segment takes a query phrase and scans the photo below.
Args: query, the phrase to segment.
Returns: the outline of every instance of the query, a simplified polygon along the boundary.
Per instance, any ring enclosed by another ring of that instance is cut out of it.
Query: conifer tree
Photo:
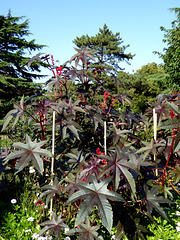
[[[119,70],[122,70],[120,66],[120,62],[125,61],[129,63],[129,60],[133,58],[134,55],[130,54],[132,53],[125,53],[126,48],[130,46],[128,45],[122,45],[123,43],[122,39],[119,32],[114,34],[109,29],[105,23],[102,29],[100,28],[98,33],[94,36],[90,37],[89,35],[84,35],[80,37],[76,37],[73,42],[77,47],[82,48],[88,47],[91,49],[96,51],[95,55],[94,56],[96,60],[95,64],[94,64],[98,69],[102,68],[106,68],[107,69],[111,72],[115,73]]]
[[[35,60],[28,69],[27,63],[29,59],[28,55],[34,51],[42,49],[45,45],[36,44],[34,40],[27,41],[26,38],[31,34],[29,31],[29,24],[28,20],[22,21],[23,17],[12,17],[10,10],[7,16],[0,15],[0,103],[0,119],[2,119],[11,106],[11,104],[21,96],[24,94],[26,95],[30,95],[35,92],[40,90],[40,85],[33,83],[33,80],[43,76],[39,74],[42,63]]]

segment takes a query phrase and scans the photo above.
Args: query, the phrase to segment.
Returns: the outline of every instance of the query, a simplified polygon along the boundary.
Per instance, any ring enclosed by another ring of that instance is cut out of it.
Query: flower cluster
[[[175,118],[175,114],[174,114],[173,110],[170,110],[170,116],[172,119]]]
[[[60,66],[61,67],[57,67],[56,70],[57,75],[60,76],[62,73],[62,67]]]
[[[107,100],[110,95],[109,93],[105,92],[104,93],[104,101],[107,102]]]
[[[180,222],[178,222],[176,228],[177,231],[180,232]]]
[[[29,169],[29,173],[34,173],[35,171],[34,167],[32,165]]]
[[[101,153],[99,146],[96,150],[96,154],[101,155],[105,155],[105,153]],[[103,166],[104,165],[108,164],[106,163],[108,162],[104,159],[102,159]]]
[[[86,99],[83,99],[82,101],[82,97],[80,93],[79,96],[79,100],[82,102],[86,102]]]
[[[32,235],[32,239],[41,240],[52,240],[52,236],[48,236],[42,237],[44,236],[39,236],[39,234],[35,233]]]
[[[11,202],[12,204],[16,204],[17,202],[17,200],[16,199],[12,199]]]
[[[34,218],[33,217],[29,217],[27,220],[31,222],[35,221],[34,220]]]
[[[106,92],[104,92],[104,103],[103,107],[105,108],[107,104],[112,105],[110,104],[115,104],[114,97],[112,96],[110,96],[110,94]]]

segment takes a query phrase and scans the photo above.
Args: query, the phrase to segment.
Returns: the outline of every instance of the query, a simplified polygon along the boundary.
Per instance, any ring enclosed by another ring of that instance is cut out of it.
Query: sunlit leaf
[[[108,190],[107,187],[109,183],[112,179],[112,177],[107,178],[100,182],[98,182],[96,178],[93,174],[91,177],[92,183],[85,183],[85,182],[77,184],[80,190],[75,193],[68,199],[67,204],[68,204],[77,200],[78,199],[84,199],[80,206],[75,223],[75,226],[77,226],[84,221],[85,218],[92,212],[93,206],[97,206],[100,217],[102,221],[102,224],[106,227],[109,232],[111,232],[113,217],[112,207],[108,201],[108,199],[110,200],[119,201],[123,201],[124,203],[124,200],[121,195],[115,192]]]
[[[107,164],[103,169],[102,173],[99,175],[101,176],[109,174],[112,170],[113,174],[113,179],[115,187],[115,190],[117,190],[122,179],[123,178],[126,182],[131,190],[134,196],[136,196],[136,192],[135,181],[132,175],[129,170],[136,171],[136,167],[131,161],[127,161],[129,160],[129,155],[124,152],[117,146],[115,150],[115,152],[110,153],[110,156],[104,155],[103,157],[106,161],[107,159]]]
[[[93,60],[94,62],[95,60],[93,56],[93,54],[96,52],[93,50],[89,50],[89,48],[87,47],[85,48],[80,48],[82,49],[74,48],[78,53],[73,56],[70,60],[71,61],[75,60],[75,66],[77,67],[80,60],[81,60],[84,66],[87,67],[87,58],[89,58]]]
[[[31,65],[34,60],[41,61],[43,60],[40,58],[40,55],[44,54],[40,52],[40,53],[37,54],[31,58],[28,62],[28,67],[29,69]]]
[[[86,113],[84,109],[80,106],[79,107],[80,100],[74,101],[74,103],[71,97],[68,102],[64,100],[60,101],[58,104],[58,105],[60,108],[64,108],[65,109],[67,114],[71,114],[75,115],[77,111],[78,112]]]
[[[90,222],[88,216],[86,219],[86,223],[80,223],[78,226],[78,228],[72,229],[71,229],[65,234],[69,235],[73,235],[73,236],[78,234],[79,235],[78,239],[81,240],[103,240],[103,237],[98,235],[100,234],[96,231],[100,228],[100,225],[92,226],[91,227]]]
[[[169,220],[164,211],[163,208],[160,207],[159,203],[172,203],[169,199],[165,199],[165,198],[161,196],[157,196],[159,192],[159,188],[155,187],[152,187],[150,190],[146,184],[144,187],[145,197],[144,199],[146,203],[147,211],[151,216],[151,214],[153,209],[154,209],[167,220],[169,221]]]
[[[172,171],[173,174],[175,174],[174,180],[174,184],[176,184],[180,182],[180,167],[177,163],[175,170]]]
[[[20,104],[16,103],[14,103],[14,109],[9,111],[4,118],[5,120],[4,125],[3,123],[3,127],[1,131],[4,131],[5,130],[7,126],[14,117],[15,119],[13,123],[12,128],[14,128],[16,124],[20,117],[23,121],[25,121],[24,114],[25,109],[24,104],[24,95],[21,99]]]
[[[144,142],[143,140],[143,144],[146,146],[141,148],[135,153],[144,153],[144,160],[150,153],[152,154],[156,154],[157,152],[158,147],[162,147],[164,146],[165,148],[165,144],[164,142],[158,143],[154,143],[154,139],[152,139],[151,142]]]
[[[61,191],[62,185],[62,181],[58,182],[58,180],[59,179],[55,178],[53,184],[49,184],[42,187],[42,190],[46,190],[45,192],[41,193],[40,197],[38,198],[40,199],[44,197],[44,196],[48,196],[46,198],[46,204],[47,206],[49,202],[52,197],[56,194],[61,195],[62,189]]]
[[[126,134],[131,132],[128,130],[123,130],[116,128],[116,126],[114,122],[113,124],[113,131],[114,129],[113,134],[113,141],[114,145],[116,145],[120,138],[124,138],[128,135]]]
[[[55,77],[53,77],[49,79],[46,83],[46,87],[48,91],[49,90],[53,87],[55,87],[57,89],[59,85],[60,81],[64,81],[64,79],[59,77],[58,75]]]
[[[51,153],[48,150],[40,148],[48,141],[43,141],[37,142],[36,139],[33,143],[31,140],[29,136],[27,134],[26,136],[26,143],[19,143],[21,142],[15,143],[14,142],[13,147],[20,150],[12,152],[4,159],[4,163],[2,164],[7,164],[9,160],[14,159],[18,159],[15,166],[17,170],[16,173],[20,172],[20,171],[28,165],[32,161],[33,164],[36,169],[42,174],[43,172],[43,161],[41,157],[39,156],[44,156],[51,157]]]
[[[89,182],[91,176],[93,173],[96,177],[97,178],[99,177],[99,173],[100,173],[104,166],[102,164],[101,159],[97,158],[99,157],[93,156],[89,159],[88,158],[88,163],[81,172],[80,174],[80,178],[86,178],[86,182]]]
[[[64,221],[68,220],[65,218],[61,218],[61,214],[57,216],[55,212],[53,212],[52,215],[52,220],[49,220],[44,222],[39,225],[44,226],[44,228],[40,231],[39,236],[43,235],[45,232],[47,235],[51,235],[52,232],[54,232],[56,238],[59,240],[61,239],[61,231],[68,227],[69,226],[64,223]]]
[[[160,128],[164,129],[168,129],[179,128],[180,126],[180,117],[176,117],[178,118],[169,119],[164,122],[160,125]]]

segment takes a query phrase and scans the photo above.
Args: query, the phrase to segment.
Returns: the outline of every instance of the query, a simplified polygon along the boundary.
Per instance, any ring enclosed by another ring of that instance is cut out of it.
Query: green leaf
[[[4,131],[5,130],[7,126],[14,117],[15,119],[13,123],[12,128],[12,129],[14,128],[16,124],[20,117],[21,117],[23,121],[25,121],[24,114],[25,109],[24,104],[24,95],[21,99],[20,104],[16,103],[14,103],[14,109],[9,111],[6,115],[4,119],[5,119],[5,121],[3,125],[3,127],[1,131]]]
[[[77,226],[84,221],[85,218],[92,212],[93,206],[97,206],[102,222],[102,224],[106,227],[109,232],[111,232],[113,217],[112,207],[111,206],[107,199],[109,199],[115,201],[121,201],[125,202],[121,195],[115,192],[108,190],[107,187],[109,183],[112,179],[112,177],[107,178],[100,182],[98,182],[96,178],[93,174],[91,179],[92,183],[89,184],[84,182],[83,183],[79,183],[76,185],[80,190],[75,193],[68,199],[67,204],[68,204],[77,200],[78,199],[84,199],[83,203],[80,206],[75,223],[75,226]]]
[[[173,187],[168,187],[165,185],[162,186],[162,184],[159,188],[159,192],[164,194],[164,197],[167,198],[168,194],[172,199],[173,197],[173,196],[171,192],[169,191],[174,189],[171,188]]]
[[[118,223],[116,227],[117,229],[117,231],[115,235],[115,240],[119,240],[122,239],[122,238],[125,234],[123,226],[119,220]]]
[[[136,152],[137,153],[144,153],[144,160],[150,153],[155,154],[156,154],[158,146],[159,147],[165,146],[165,143],[154,143],[154,139],[152,139],[151,142],[144,142],[143,140],[143,145],[144,143],[145,147],[143,147]]]
[[[176,135],[175,140],[175,142],[173,148],[174,146],[174,150],[175,152],[179,151],[180,147],[180,130],[179,130]]]
[[[39,148],[44,145],[47,141],[42,141],[37,143],[35,139],[35,143],[34,141],[33,143],[28,135],[26,135],[26,144],[18,142],[13,144],[13,147],[21,150],[12,152],[4,159],[3,163],[4,165],[7,164],[8,161],[12,159],[19,158],[17,161],[16,166],[17,171],[15,172],[17,173],[19,172],[25,167],[32,161],[33,164],[36,169],[42,174],[43,172],[43,161],[40,156],[46,156],[51,157],[51,153],[48,150]]]
[[[149,190],[148,186],[146,184],[144,187],[145,194],[145,198],[144,199],[146,203],[147,211],[151,216],[151,214],[153,209],[154,209],[167,220],[169,221],[169,220],[164,211],[160,206],[159,203],[172,203],[169,199],[165,199],[165,198],[161,196],[157,196],[157,195],[159,192],[159,188],[155,187],[153,187]]]
[[[54,211],[52,214],[52,220],[49,220],[44,222],[39,225],[44,226],[45,226],[40,232],[39,234],[40,236],[44,234],[45,233],[47,233],[49,236],[54,230],[55,237],[59,240],[61,235],[61,230],[69,227],[63,222],[68,219],[64,218],[61,218],[61,213],[58,217]]]
[[[113,137],[113,141],[114,145],[116,145],[120,138],[125,138],[127,135],[126,134],[131,132],[128,130],[123,130],[116,128],[116,126],[114,122],[113,124],[113,130],[114,128]]]
[[[145,238],[142,233],[142,232],[146,233],[150,232],[142,225],[140,225],[140,218],[136,218],[134,221],[136,225],[136,230],[135,235],[138,240],[137,236],[138,237],[143,240],[145,240]]]
[[[127,154],[117,146],[114,153],[111,153],[110,156],[104,155],[103,154],[103,159],[104,159],[108,161],[107,165],[105,166],[102,172],[99,177],[100,178],[104,175],[106,175],[113,171],[113,177],[115,188],[116,191],[118,189],[121,178],[122,177],[124,178],[131,190],[135,198],[136,194],[136,191],[135,182],[133,177],[129,170],[132,170],[136,172],[136,166],[132,163],[134,162],[129,161],[128,162],[129,158],[128,154]]]
[[[172,174],[175,174],[174,183],[175,184],[179,183],[180,181],[180,166],[178,165],[176,165],[176,169],[172,171]]]
[[[160,128],[164,129],[168,129],[179,128],[180,126],[180,117],[175,117],[177,118],[170,119],[162,123],[161,122]]]
[[[89,58],[93,60],[94,62],[95,60],[92,54],[96,53],[95,52],[94,50],[89,50],[89,48],[88,47],[79,49],[74,47],[74,48],[78,53],[73,56],[72,57],[70,60],[71,61],[75,60],[75,65],[77,68],[79,61],[80,60],[81,60],[84,66],[87,67],[87,58]]]
[[[47,190],[41,194],[39,198],[40,199],[47,195],[46,200],[46,204],[47,206],[49,202],[52,197],[56,194],[61,195],[61,191],[62,181],[58,182],[58,180],[59,179],[55,178],[53,184],[49,185],[51,184],[46,185],[42,187],[42,190]]]
[[[64,81],[64,79],[59,77],[60,76],[55,76],[57,77],[53,77],[49,79],[46,83],[47,90],[49,90],[54,86],[57,90],[60,83],[60,81]]]
[[[168,107],[172,110],[174,111],[172,112],[175,112],[180,118],[180,107],[178,105],[168,102],[167,103]]]
[[[100,228],[100,225],[92,226],[91,227],[90,222],[88,216],[86,219],[86,223],[83,223],[79,224],[78,228],[69,230],[66,234],[69,235],[74,235],[79,234],[79,235],[78,239],[81,240],[87,239],[88,240],[92,240],[96,239],[99,240],[103,240],[103,237],[98,235],[100,234],[96,231]]]

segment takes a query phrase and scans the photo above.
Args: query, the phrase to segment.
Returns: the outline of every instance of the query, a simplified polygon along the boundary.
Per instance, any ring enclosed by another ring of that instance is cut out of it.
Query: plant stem
[[[175,139],[175,129],[173,129],[173,137],[170,150],[167,160],[166,164],[164,168],[162,182],[162,186],[164,183],[165,175],[166,171],[170,158],[173,151],[173,147]]]

